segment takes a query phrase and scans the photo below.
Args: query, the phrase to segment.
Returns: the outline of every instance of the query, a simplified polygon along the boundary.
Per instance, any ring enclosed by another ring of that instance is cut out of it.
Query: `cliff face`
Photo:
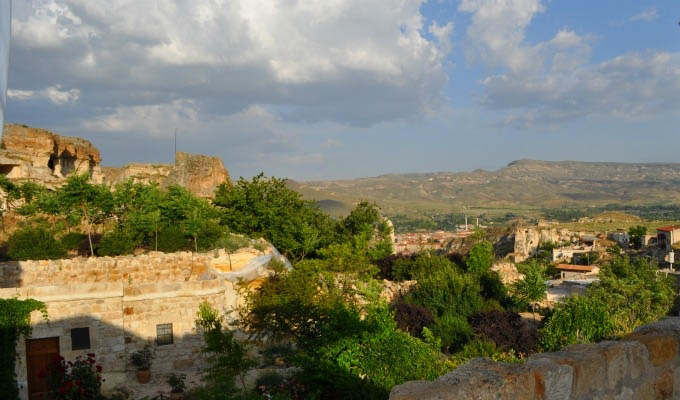
[[[33,128],[23,125],[8,124],[4,126],[0,150],[0,173],[15,181],[31,180],[52,188],[61,184],[68,175],[75,173],[79,174],[88,173],[96,183],[105,183],[111,185],[128,181],[132,178],[135,182],[150,183],[159,183],[163,188],[175,183],[182,186],[199,196],[211,197],[218,185],[229,181],[229,175],[220,158],[177,152],[175,165],[134,163],[121,167],[100,167],[101,159],[99,150],[90,142],[81,138],[62,136],[44,129]]]
[[[0,147],[0,173],[7,175],[10,179],[21,180],[36,180],[48,186],[58,185],[67,175],[74,173],[89,173],[95,182],[101,182],[102,175],[100,167],[101,157],[98,149],[85,139],[61,136],[46,130],[28,127],[23,125],[5,124]]]
[[[133,163],[120,168],[108,167],[103,167],[104,181],[108,184],[116,184],[132,179],[136,182],[149,183],[157,183],[163,187],[175,184],[185,187],[193,193],[202,197],[211,197],[217,187],[221,184],[229,181],[229,175],[220,158],[179,152],[176,155],[176,161],[174,166],[169,164],[151,164]]]

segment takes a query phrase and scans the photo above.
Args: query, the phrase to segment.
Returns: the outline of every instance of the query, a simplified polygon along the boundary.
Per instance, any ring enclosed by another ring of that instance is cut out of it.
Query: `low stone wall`
[[[497,363],[487,359],[477,358],[434,381],[413,381],[394,387],[390,396],[391,400],[436,400],[532,399],[680,399],[680,318],[673,317],[636,329],[634,333],[620,341],[607,341],[594,344],[568,346],[564,351],[531,355],[524,365]]]
[[[276,249],[262,241],[265,250],[261,251],[251,248],[243,248],[232,254],[228,254],[222,249],[202,253],[182,252],[173,253],[151,252],[147,254],[110,257],[80,257],[71,259],[18,261],[0,263],[0,288],[7,288],[66,285],[75,283],[124,282],[131,284],[145,283],[190,281],[210,279],[207,275],[213,272],[226,272],[242,270],[256,257],[280,257]]]

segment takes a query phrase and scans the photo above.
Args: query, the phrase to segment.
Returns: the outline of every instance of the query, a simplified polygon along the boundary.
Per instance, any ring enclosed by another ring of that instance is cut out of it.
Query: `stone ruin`
[[[88,173],[94,182],[112,185],[132,179],[136,182],[149,183],[156,183],[164,187],[174,184],[181,185],[200,197],[211,197],[218,185],[229,181],[229,174],[220,158],[180,152],[176,153],[175,165],[134,163],[121,167],[102,167],[100,152],[90,141],[81,138],[61,136],[47,130],[29,127],[24,125],[6,124],[4,129],[0,146],[0,173],[15,181],[33,181],[51,188],[59,186],[68,175]]]
[[[60,184],[66,176],[75,173],[80,174],[88,172],[95,182],[101,182],[103,178],[100,167],[101,157],[98,149],[85,139],[58,135],[46,130],[28,127],[24,125],[5,124],[0,147],[0,173],[13,180],[29,180],[38,182],[50,187]]]

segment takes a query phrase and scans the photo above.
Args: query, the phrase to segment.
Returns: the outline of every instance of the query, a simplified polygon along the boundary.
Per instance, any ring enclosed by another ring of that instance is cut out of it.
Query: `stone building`
[[[200,303],[206,301],[225,314],[239,304],[238,285],[246,283],[251,285],[269,274],[268,263],[273,257],[288,263],[273,247],[269,246],[263,251],[247,247],[229,255],[223,250],[199,254],[186,252],[168,254],[153,252],[145,255],[40,261],[12,262],[0,264],[0,298],[38,299],[46,304],[50,320],[44,322],[39,312],[31,314],[32,336],[18,343],[18,359],[16,371],[22,400],[39,399],[47,384],[39,374],[54,356],[60,355],[69,361],[92,352],[103,368],[104,392],[123,386],[137,398],[149,394],[157,394],[158,389],[166,387],[164,379],[169,372],[186,373],[190,384],[195,383],[203,361],[200,352],[202,337],[195,327],[196,314]],[[147,344],[154,346],[155,358],[151,370],[153,378],[151,385],[136,384],[134,367],[129,363],[129,355]]]

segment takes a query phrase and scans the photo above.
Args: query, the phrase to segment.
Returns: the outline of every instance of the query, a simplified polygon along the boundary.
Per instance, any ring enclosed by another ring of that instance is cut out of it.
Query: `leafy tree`
[[[468,272],[483,273],[489,270],[493,263],[494,259],[493,245],[488,241],[484,240],[474,244],[465,260]]]
[[[515,281],[512,285],[512,294],[517,303],[525,307],[541,301],[546,297],[547,286],[544,268],[534,261],[527,264],[523,271],[525,276],[524,279]]]
[[[221,210],[221,221],[233,232],[248,235],[261,235],[270,242],[285,255],[294,260],[302,260],[331,243],[331,222],[329,217],[318,209],[313,202],[303,200],[300,194],[288,188],[284,179],[266,178],[261,173],[250,181],[240,178],[235,185],[223,184],[217,189],[214,202]]]
[[[607,305],[614,321],[614,332],[618,335],[623,335],[631,332],[635,327],[658,320],[668,314],[673,305],[676,295],[671,278],[656,273],[656,264],[643,257],[634,257],[620,256],[601,268],[599,275],[600,280],[592,285],[588,292],[591,297],[598,300]]]
[[[636,248],[640,248],[642,244],[642,238],[647,232],[647,227],[642,225],[637,225],[629,228],[628,233],[631,243],[633,243]]]
[[[201,351],[207,354],[207,361],[208,365],[204,378],[211,386],[224,389],[225,394],[232,390],[234,378],[239,377],[244,390],[246,389],[244,378],[247,371],[257,363],[249,357],[247,346],[235,339],[233,332],[223,327],[223,319],[209,303],[204,302],[199,305],[196,323],[203,333],[205,344]]]
[[[21,196],[21,193],[17,185],[10,180],[4,175],[0,175],[0,194],[2,194],[2,208],[0,208],[2,223],[2,228],[4,233],[5,229],[5,223],[4,219],[5,213],[11,211]]]
[[[57,189],[56,194],[57,203],[60,207],[60,213],[67,216],[75,217],[86,225],[90,250],[90,255],[94,257],[94,248],[92,242],[92,234],[96,227],[112,215],[113,207],[113,197],[109,188],[104,185],[97,185],[89,183],[89,174],[77,175],[74,174],[69,177],[64,185]]]

